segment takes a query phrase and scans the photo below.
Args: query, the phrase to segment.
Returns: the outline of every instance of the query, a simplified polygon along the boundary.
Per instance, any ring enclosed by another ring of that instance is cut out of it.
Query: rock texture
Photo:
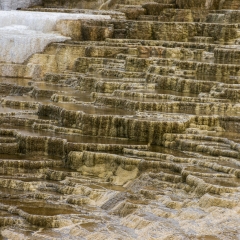
[[[37,6],[42,4],[42,0],[0,0],[0,9],[5,10],[15,10],[19,8],[23,8]]]
[[[35,53],[42,52],[47,45],[53,42],[62,42],[70,39],[68,35],[72,36],[68,32],[70,27],[66,26],[65,23],[68,19],[79,21],[85,19],[86,21],[90,19],[93,20],[98,20],[111,19],[111,17],[107,15],[79,14],[55,13],[32,12],[22,11],[3,11],[0,16],[0,34],[1,32],[0,41],[1,42],[0,49],[0,61],[10,62],[17,63],[22,63]],[[60,35],[62,34],[66,36]]]
[[[89,9],[99,9],[97,8],[103,9],[107,9],[112,8],[115,4],[119,2],[119,0],[78,0],[74,0],[70,1],[66,0],[43,0],[43,6],[46,7],[61,7],[70,8]]]
[[[0,12],[1,51],[0,74],[0,239],[95,239],[175,239],[239,239],[240,209],[240,114],[240,59],[239,1],[203,1],[159,0],[153,1],[141,0],[97,1],[60,1],[44,0],[40,6],[9,12]],[[46,43],[42,35],[56,36],[56,31],[61,40],[53,38]]]

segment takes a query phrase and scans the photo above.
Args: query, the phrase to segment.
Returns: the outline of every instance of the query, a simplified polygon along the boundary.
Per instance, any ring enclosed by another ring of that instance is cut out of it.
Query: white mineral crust
[[[39,5],[41,4],[42,0],[0,0],[0,9],[5,10],[9,10],[14,9],[14,10],[18,8],[26,8],[30,6]]]
[[[55,30],[57,22],[61,19],[110,19],[110,16],[104,15],[77,14],[57,13],[36,12],[16,11],[0,11],[0,62],[22,63],[33,54],[39,52],[43,51],[48,44],[52,42],[62,42],[70,38],[62,36],[58,33]]]

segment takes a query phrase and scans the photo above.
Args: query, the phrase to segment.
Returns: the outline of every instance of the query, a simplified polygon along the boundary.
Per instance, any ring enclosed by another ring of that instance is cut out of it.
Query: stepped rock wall
[[[9,12],[7,11],[3,11],[0,16],[0,61],[4,61],[18,63],[22,63],[29,57],[34,53],[43,51],[48,44],[52,42],[62,42],[66,40],[70,40],[69,35],[74,38],[74,32],[70,35],[68,32],[70,31],[69,26],[64,25],[64,20],[91,19],[91,20],[98,19],[110,19],[111,17],[107,15],[104,16],[78,14],[71,15],[66,13],[47,13],[35,12],[13,11]],[[28,20],[26,22],[26,16]],[[76,25],[79,27],[79,24]]]
[[[0,0],[0,9],[8,10],[12,9],[23,8],[42,5],[45,7],[63,7],[68,8],[91,9],[99,9],[97,8],[105,9],[109,9],[113,8],[118,4],[124,4],[128,1],[112,0],[72,0],[73,1],[65,0],[18,0],[20,1],[12,0]],[[199,9],[216,10],[224,8],[224,9],[229,8],[238,9],[240,5],[239,1],[235,0],[206,0],[202,1],[198,0],[199,1],[187,0],[174,0],[172,1],[167,1],[163,3],[168,4],[176,4],[177,7],[183,9]],[[155,1],[150,1],[150,4],[147,4],[144,6],[151,9],[155,12],[159,5],[155,4],[154,6],[153,2]],[[149,1],[136,2],[136,1],[132,4],[143,4]],[[131,1],[128,2],[131,4]]]
[[[44,0],[40,6],[14,11],[0,11],[0,239],[79,239],[160,240],[225,239],[234,240],[240,237],[240,142],[239,138],[240,126],[240,55],[239,0],[216,1],[132,0],[104,1],[88,0]],[[13,1],[3,2],[8,9],[17,7]]]

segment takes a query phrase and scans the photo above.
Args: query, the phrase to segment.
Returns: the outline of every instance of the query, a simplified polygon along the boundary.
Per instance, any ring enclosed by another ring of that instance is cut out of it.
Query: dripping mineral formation
[[[80,239],[165,240],[222,239],[235,240],[240,239],[240,41],[240,1],[236,0],[104,0],[20,0],[0,0],[0,239],[35,240],[52,239]]]

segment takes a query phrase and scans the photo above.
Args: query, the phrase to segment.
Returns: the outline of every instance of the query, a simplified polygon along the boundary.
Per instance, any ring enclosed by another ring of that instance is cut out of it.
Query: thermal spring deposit
[[[234,0],[90,0],[0,0],[0,240],[204,240],[240,240],[240,24],[240,0]]]

